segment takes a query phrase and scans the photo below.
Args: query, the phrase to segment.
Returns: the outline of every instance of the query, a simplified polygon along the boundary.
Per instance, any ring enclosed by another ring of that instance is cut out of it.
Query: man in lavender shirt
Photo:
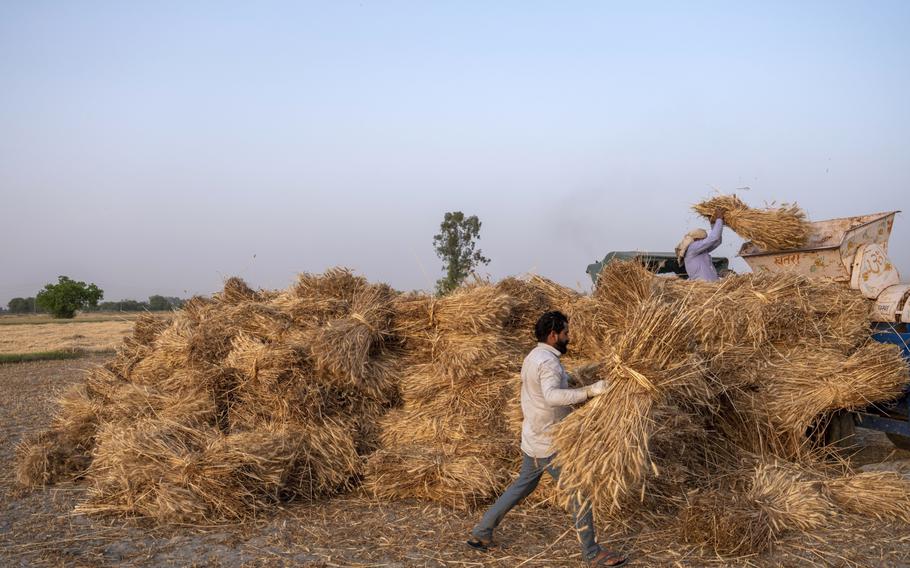
[[[724,225],[724,209],[718,209],[713,216],[711,233],[707,233],[701,228],[688,233],[676,248],[677,257],[684,266],[690,280],[697,280],[714,281],[718,280],[718,276],[709,253],[717,248],[722,243],[722,233]]]

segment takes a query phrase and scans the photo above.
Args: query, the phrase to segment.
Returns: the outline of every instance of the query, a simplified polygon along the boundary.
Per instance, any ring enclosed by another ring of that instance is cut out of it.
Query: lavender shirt
[[[684,259],[684,266],[690,280],[717,281],[718,276],[709,253],[717,248],[722,241],[723,220],[717,219],[707,237],[693,242],[686,251]]]

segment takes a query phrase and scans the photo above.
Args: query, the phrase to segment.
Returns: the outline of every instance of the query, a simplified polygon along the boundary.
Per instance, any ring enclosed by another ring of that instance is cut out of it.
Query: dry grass
[[[779,207],[770,207],[763,209],[754,209],[749,207],[734,195],[720,195],[693,206],[695,212],[707,218],[711,217],[719,207],[725,210],[725,223],[743,238],[754,243],[760,248],[767,251],[799,248],[805,244],[810,234],[810,227],[805,214],[798,206],[785,204]]]

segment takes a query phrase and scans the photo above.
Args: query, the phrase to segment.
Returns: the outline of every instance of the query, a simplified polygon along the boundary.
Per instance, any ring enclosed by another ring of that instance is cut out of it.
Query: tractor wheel
[[[852,413],[845,411],[838,411],[832,415],[828,424],[824,432],[824,441],[826,445],[832,446],[840,450],[845,450],[855,445],[855,421]]]
[[[890,432],[886,432],[886,435],[893,444],[896,447],[903,450],[910,450],[910,437]]]

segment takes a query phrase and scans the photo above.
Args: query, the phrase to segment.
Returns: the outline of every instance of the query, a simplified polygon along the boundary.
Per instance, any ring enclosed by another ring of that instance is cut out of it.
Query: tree
[[[164,296],[158,295],[153,295],[149,297],[148,301],[149,311],[167,311],[171,309],[171,306],[169,302]]]
[[[29,313],[35,312],[35,298],[32,297],[26,298],[17,297],[12,299],[8,302],[8,306],[10,313],[16,314]]]
[[[73,318],[77,310],[95,307],[103,297],[103,291],[93,283],[89,284],[79,281],[75,281],[66,276],[60,275],[57,284],[47,284],[42,291],[37,294],[36,299],[37,306],[45,309],[57,318]]]
[[[149,311],[149,303],[128,299],[117,301],[112,301],[102,302],[98,305],[97,310],[105,312],[118,312],[120,311],[124,312]]]
[[[477,265],[490,263],[489,259],[482,256],[480,249],[475,250],[475,242],[479,237],[481,223],[476,215],[465,217],[461,211],[445,213],[444,219],[440,226],[440,233],[433,237],[435,253],[443,260],[443,268],[446,272],[446,276],[436,282],[437,294],[442,295],[449,293],[460,285],[474,269]]]
[[[158,295],[153,295],[149,297],[148,304],[148,309],[151,311],[167,311],[180,309],[186,301],[177,297],[169,297]]]

